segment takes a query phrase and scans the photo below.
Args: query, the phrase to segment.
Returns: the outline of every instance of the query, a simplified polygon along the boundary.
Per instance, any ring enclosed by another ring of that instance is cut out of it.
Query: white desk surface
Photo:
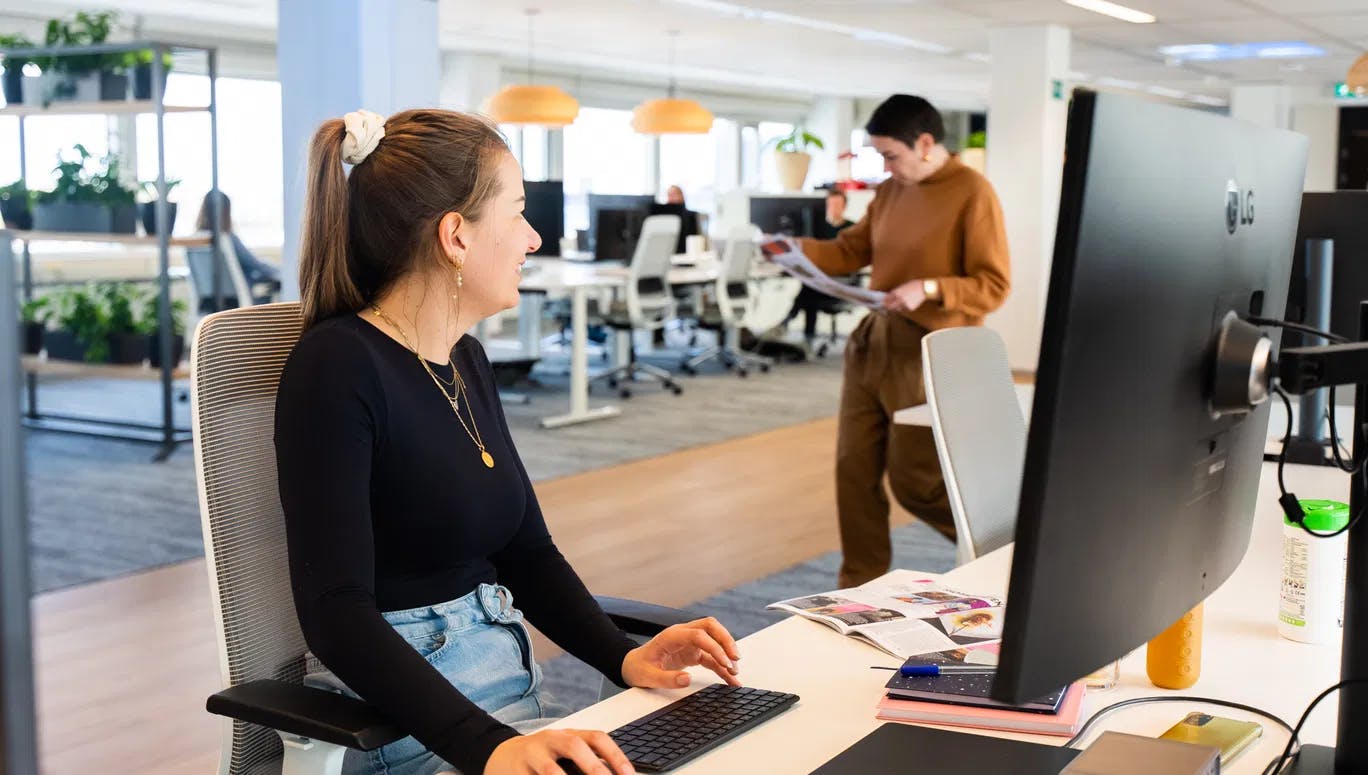
[[[873,715],[889,673],[868,668],[872,665],[896,665],[897,659],[809,620],[791,617],[739,641],[741,680],[748,685],[797,693],[802,698],[794,708],[677,771],[689,775],[708,773],[808,773],[882,724]],[[1208,696],[1250,704],[1276,714],[1292,725],[1317,693],[1339,680],[1339,643],[1315,647],[1279,638],[1275,625],[1280,578],[1281,522],[1272,465],[1265,464],[1250,550],[1232,577],[1206,601],[1201,680],[1187,692],[1170,692],[1153,687],[1146,678],[1143,647],[1121,661],[1121,683],[1114,689],[1090,694],[1085,701],[1088,714],[1123,699],[1142,696],[1186,694]],[[1232,709],[1184,702],[1147,705],[1121,710],[1098,727],[1155,737],[1195,708],[1221,716],[1262,721],[1264,736],[1223,772],[1257,774],[1286,745],[1286,733],[1271,722]],[[558,727],[611,730],[694,690],[632,690],[608,699],[556,723]],[[943,575],[945,582],[966,591],[1005,594],[1010,566],[1010,546]],[[1328,469],[1294,466],[1288,469],[1288,484],[1305,497],[1347,498],[1348,478]],[[1303,742],[1333,745],[1336,703],[1326,700],[1311,717],[1303,732]],[[966,730],[972,733],[1006,736],[1060,746],[1066,738]],[[710,680],[711,673],[694,670],[697,687]],[[1144,580],[1117,579],[1118,583],[1140,583]]]

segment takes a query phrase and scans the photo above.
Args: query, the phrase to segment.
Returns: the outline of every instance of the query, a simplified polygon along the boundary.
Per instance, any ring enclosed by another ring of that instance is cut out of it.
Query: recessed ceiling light
[[[1151,85],[1144,88],[1145,92],[1155,95],[1175,99],[1185,99],[1189,96],[1186,92],[1157,85]]]
[[[1096,83],[1100,85],[1116,88],[1135,90],[1140,88],[1140,83],[1132,80],[1122,79],[1106,76],[1096,78]]]
[[[817,31],[848,35],[862,42],[876,43],[939,54],[947,54],[954,50],[946,46],[884,31],[861,27],[735,3],[724,0],[668,0],[675,4],[706,10],[726,17],[796,26]]]
[[[1272,42],[1237,44],[1214,44],[1210,43],[1177,45],[1160,47],[1159,51],[1163,55],[1185,61],[1225,61],[1249,59],[1278,59],[1323,57],[1327,52],[1322,48],[1299,41],[1280,41]]]
[[[1076,7],[1132,23],[1146,24],[1156,22],[1156,17],[1150,14],[1105,0],[1064,0],[1064,2]]]

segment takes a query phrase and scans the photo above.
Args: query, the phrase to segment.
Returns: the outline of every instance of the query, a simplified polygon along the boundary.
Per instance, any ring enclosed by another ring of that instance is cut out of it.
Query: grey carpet
[[[768,604],[793,597],[826,591],[835,588],[839,559],[839,552],[832,552],[760,579],[723,592],[688,606],[688,610],[716,618],[738,639],[785,618],[787,614],[764,610]],[[923,523],[915,522],[893,530],[894,559],[893,567],[928,572],[944,572],[954,567],[955,545]],[[542,662],[545,689],[556,702],[574,712],[597,701],[602,679],[596,671],[568,654]]]
[[[120,575],[200,556],[203,550],[191,449],[184,444],[164,463],[151,463],[154,446],[44,432],[31,432],[27,441],[32,574],[35,593]],[[841,364],[839,356],[780,367],[742,380],[711,364],[697,377],[680,377],[686,392],[677,397],[652,384],[636,385],[633,397],[624,401],[601,385],[591,395],[591,404],[621,404],[624,413],[618,418],[550,431],[540,429],[539,418],[568,409],[565,356],[550,353],[534,374],[539,385],[521,386],[532,400],[527,404],[506,403],[506,412],[519,450],[534,482],[834,415],[837,403]],[[161,412],[159,390],[151,381],[91,380],[52,380],[39,386],[39,406],[46,411],[158,422]],[[189,403],[175,403],[178,423],[189,426]],[[679,363],[677,353],[646,359],[671,368]]]

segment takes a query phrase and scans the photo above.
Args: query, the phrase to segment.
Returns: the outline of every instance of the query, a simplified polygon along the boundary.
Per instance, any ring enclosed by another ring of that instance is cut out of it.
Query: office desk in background
[[[1121,680],[1115,689],[1091,693],[1085,700],[1088,715],[1114,702],[1144,696],[1191,694],[1242,702],[1271,712],[1294,724],[1315,695],[1339,680],[1340,643],[1318,646],[1283,640],[1276,631],[1281,559],[1282,523],[1273,464],[1264,464],[1250,549],[1235,574],[1206,601],[1201,680],[1185,693],[1154,688],[1147,680],[1143,646],[1121,661]],[[899,664],[887,654],[814,622],[791,616],[740,641],[740,679],[747,685],[796,693],[802,698],[795,708],[676,771],[683,775],[759,773],[782,775],[811,772],[882,724],[873,716],[889,673],[868,666]],[[1260,722],[1265,730],[1262,738],[1222,772],[1243,775],[1259,773],[1286,743],[1287,734],[1270,722],[1232,709],[1183,702],[1150,704],[1122,710],[1100,723],[1099,728],[1156,737],[1192,710]],[[556,723],[555,727],[610,730],[659,708],[692,690],[632,690],[608,699]],[[1006,595],[1011,561],[1010,545],[940,576],[947,585],[966,591]],[[1331,469],[1291,465],[1287,478],[1306,497],[1347,499],[1348,477]],[[1320,706],[1303,729],[1303,742],[1333,745],[1335,729],[1334,701]],[[1065,738],[971,730],[959,731],[1062,745]],[[953,750],[911,752],[910,766],[917,756],[955,756]],[[691,670],[698,684],[717,680],[703,670]],[[1144,579],[1117,578],[1117,583],[1145,583]],[[698,541],[693,550],[707,551],[706,541]]]

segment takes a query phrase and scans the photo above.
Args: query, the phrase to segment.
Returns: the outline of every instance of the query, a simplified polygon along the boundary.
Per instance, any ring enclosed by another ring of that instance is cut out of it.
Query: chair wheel
[[[630,390],[626,388],[619,389],[619,396],[624,399],[629,399],[632,395]]]
[[[768,373],[770,370],[770,365],[766,363],[761,363],[759,366],[759,370],[763,373]]]
[[[698,372],[696,368],[687,364],[681,364],[681,370],[686,374],[690,376],[696,376]]]
[[[735,364],[729,361],[725,361],[723,365],[727,371],[731,371],[735,368]]]
[[[737,370],[737,376],[741,378],[746,378],[748,375],[748,371],[743,368]]]
[[[619,384],[617,378],[611,378],[606,381],[610,389],[617,389]]]
[[[671,385],[670,388],[673,394],[677,396],[681,395],[683,391],[681,387],[677,385]]]

